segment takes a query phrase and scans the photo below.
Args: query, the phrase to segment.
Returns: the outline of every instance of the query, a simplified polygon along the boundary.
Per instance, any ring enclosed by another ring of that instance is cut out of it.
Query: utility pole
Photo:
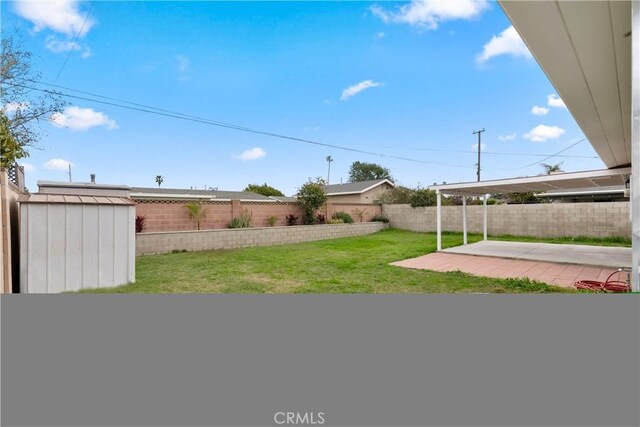
[[[69,182],[72,182],[71,164],[72,163],[69,163],[68,166],[68,172],[69,178]]]
[[[327,181],[327,185],[329,185],[330,175],[330,167],[331,163],[333,160],[333,159],[330,155],[326,157],[326,161],[328,162],[328,168]]]
[[[481,161],[481,133],[486,131],[483,127],[481,130],[475,131],[474,130],[472,134],[477,134],[478,136],[478,152],[477,171],[477,179],[478,183],[480,181]]]

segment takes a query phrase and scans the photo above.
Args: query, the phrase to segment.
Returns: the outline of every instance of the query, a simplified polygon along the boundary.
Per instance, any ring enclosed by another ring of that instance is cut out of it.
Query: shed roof
[[[48,194],[37,193],[33,194],[23,194],[18,199],[19,203],[59,204],[71,204],[104,205],[122,205],[126,206],[131,205],[135,205],[134,201],[128,198],[123,197],[103,196],[73,195],[66,195]]]
[[[445,194],[480,196],[481,195],[497,193],[540,192],[560,190],[592,188],[597,187],[606,187],[614,185],[624,185],[626,176],[632,172],[630,166],[625,168],[609,169],[568,173],[563,173],[506,179],[436,185],[429,188]]]
[[[353,182],[341,184],[337,184],[329,185],[325,186],[326,191],[329,196],[335,195],[352,194],[361,194],[386,182],[387,183],[392,186],[395,187],[394,183],[387,179],[380,179],[378,180],[374,180],[357,182]]]

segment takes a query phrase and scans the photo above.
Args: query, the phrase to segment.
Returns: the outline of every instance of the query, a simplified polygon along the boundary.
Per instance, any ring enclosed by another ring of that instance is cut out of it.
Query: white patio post
[[[466,196],[462,196],[462,200],[463,220],[463,245],[467,245],[468,241],[467,236],[467,219],[466,200]]]
[[[487,241],[487,226],[488,222],[487,217],[488,212],[487,207],[487,199],[488,197],[485,193],[483,201],[483,237],[484,235],[483,240]]]
[[[440,190],[436,189],[437,203],[436,213],[437,229],[437,251],[441,251],[442,249],[441,226],[441,195]]]
[[[632,77],[631,81],[632,101],[632,118],[631,135],[632,157],[632,170],[630,186],[631,196],[632,226],[632,275],[631,279],[633,291],[640,292],[640,276],[639,272],[640,262],[640,83],[640,2],[633,1],[631,6],[632,8],[632,29],[631,33],[632,55]]]

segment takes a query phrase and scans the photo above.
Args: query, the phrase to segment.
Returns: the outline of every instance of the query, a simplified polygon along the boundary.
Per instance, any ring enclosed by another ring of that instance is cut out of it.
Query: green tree
[[[268,197],[271,196],[285,196],[282,192],[275,188],[264,183],[263,185],[254,184],[250,184],[242,191],[257,193]]]
[[[12,166],[16,161],[16,160],[27,156],[24,147],[22,147],[11,133],[9,129],[9,119],[4,114],[0,112],[0,138],[1,144],[0,163],[0,167],[5,168]]]
[[[543,168],[545,172],[547,175],[551,174],[555,172],[563,172],[561,168],[562,162],[561,163],[555,164],[550,164],[542,163],[540,164]]]
[[[327,194],[325,188],[325,181],[321,178],[317,178],[314,180],[311,179],[300,187],[297,196],[298,203],[304,212],[303,221],[304,224],[314,224],[316,220],[316,211],[320,209],[327,201]]]
[[[511,204],[524,204],[539,203],[539,200],[535,192],[524,192],[522,193],[512,193],[508,194],[508,202]]]
[[[328,171],[326,184],[329,185],[330,181],[330,177],[331,163],[333,160],[332,155],[331,157],[330,155],[325,158],[328,164]]]
[[[157,175],[155,178],[155,182],[157,183],[159,188],[160,188],[164,180],[162,175]]]
[[[196,221],[197,230],[200,230],[200,224],[201,220],[205,217],[205,210],[203,207],[202,203],[196,202],[192,202],[184,206],[189,212],[190,217]]]
[[[380,202],[383,204],[411,204],[411,198],[415,190],[407,187],[401,186],[397,186],[383,193],[380,197]]]
[[[434,206],[436,203],[436,195],[435,191],[427,189],[416,189],[412,195],[411,194],[410,203],[411,207]]]
[[[362,162],[357,161],[352,163],[349,173],[349,182],[358,182],[382,179],[386,179],[393,180],[389,170],[378,164]]]
[[[2,112],[6,117],[3,121],[2,152],[12,153],[13,161],[29,156],[29,148],[38,148],[37,144],[41,137],[42,131],[41,122],[50,120],[54,114],[61,113],[67,103],[63,101],[59,93],[52,90],[41,91],[33,89],[35,81],[41,80],[41,74],[32,69],[32,53],[23,47],[23,41],[15,31],[12,35],[4,36],[1,41],[0,62],[0,96]],[[20,149],[14,148],[16,143]]]

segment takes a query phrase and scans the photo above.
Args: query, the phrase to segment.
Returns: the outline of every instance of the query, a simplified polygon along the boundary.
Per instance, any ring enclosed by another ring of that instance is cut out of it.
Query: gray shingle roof
[[[280,202],[289,202],[289,203],[293,202],[297,202],[297,198],[296,197],[282,196],[270,196],[270,198]]]
[[[339,184],[334,184],[326,186],[325,187],[327,194],[331,195],[334,194],[353,194],[360,193],[364,192],[368,188],[376,186],[384,182],[389,182],[392,186],[396,186],[389,180],[385,179],[376,180]]]
[[[151,188],[131,187],[131,197],[135,199],[136,198],[143,194],[148,197],[160,198],[164,196],[167,198],[178,196],[181,198],[187,198],[190,196],[197,198],[203,198],[207,196],[213,199],[234,200],[259,201],[274,201],[268,197],[253,192],[235,191],[201,190],[181,189],[157,188]]]

